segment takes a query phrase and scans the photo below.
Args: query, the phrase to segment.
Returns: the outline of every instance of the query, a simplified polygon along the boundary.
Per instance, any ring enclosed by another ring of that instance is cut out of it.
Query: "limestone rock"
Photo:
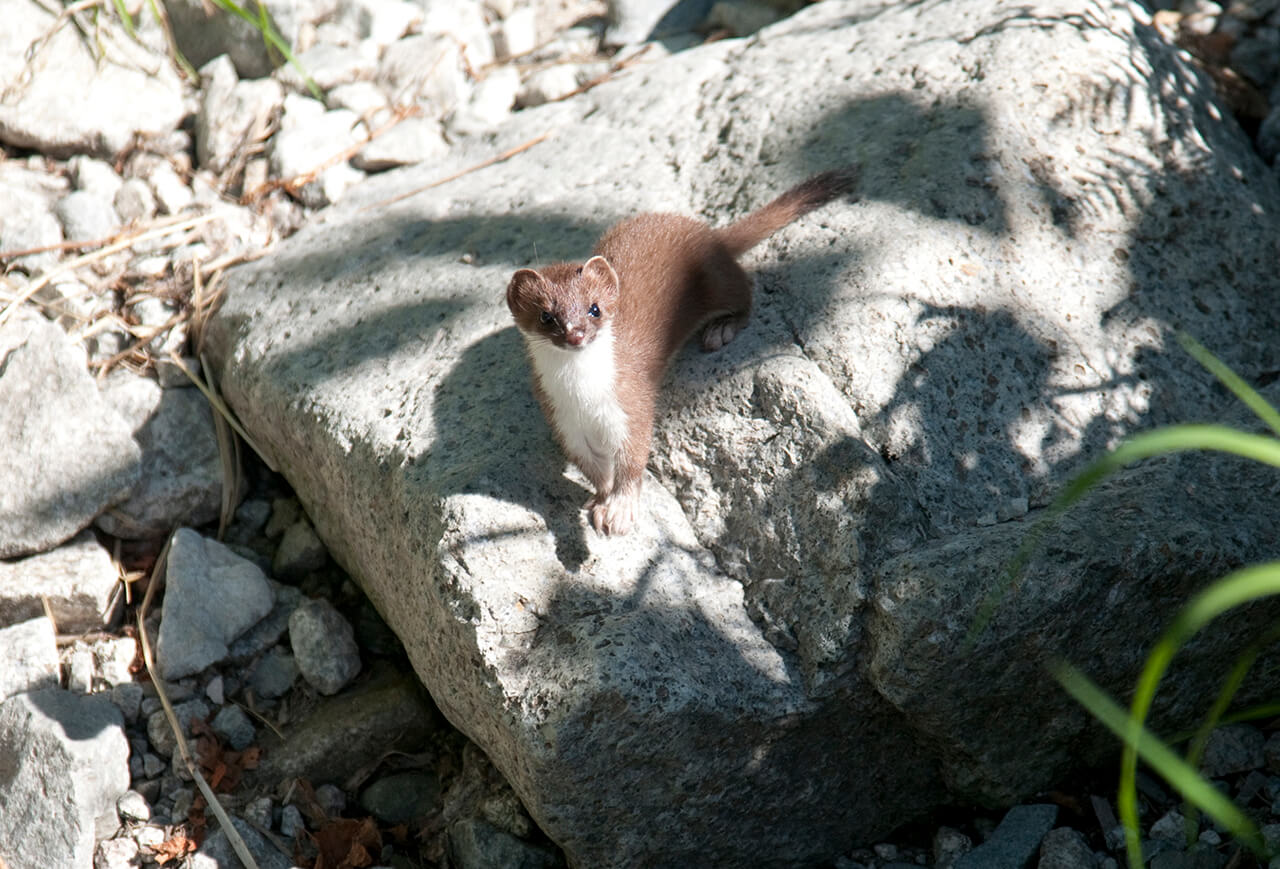
[[[0,625],[10,624],[44,614],[42,600],[47,600],[58,629],[66,634],[100,630],[112,619],[112,594],[119,580],[119,573],[106,549],[100,544],[91,531],[85,530],[64,545],[45,553],[11,561],[0,561]]]
[[[19,693],[59,686],[59,668],[56,641],[53,625],[47,618],[39,617],[0,629],[0,702]]]
[[[1182,456],[1125,471],[1063,521],[972,649],[966,634],[1033,519],[1082,464],[1131,431],[1228,412],[1221,390],[1169,340],[1175,324],[1205,338],[1248,381],[1274,369],[1274,240],[1280,233],[1280,190],[1238,128],[1223,122],[1210,87],[1126,4],[1084,19],[1064,0],[955,0],[941,8],[831,0],[756,33],[672,55],[574,98],[516,114],[485,141],[460,142],[440,165],[370,179],[327,217],[233,274],[209,341],[227,402],[296,489],[334,559],[358,580],[396,634],[443,712],[491,756],[540,825],[576,865],[755,865],[764,853],[784,864],[820,863],[955,798],[1015,804],[1115,743],[1063,693],[1044,689],[1044,661],[1067,654],[1117,694],[1129,688],[1170,604],[1232,566],[1278,555],[1272,479],[1225,457]],[[528,363],[500,295],[515,267],[585,257],[608,224],[641,211],[681,211],[724,226],[811,174],[857,161],[863,169],[858,202],[835,202],[785,228],[743,260],[758,280],[752,323],[724,352],[680,354],[664,386],[638,526],[629,538],[601,539],[583,525],[584,481],[569,474],[528,388]],[[1204,655],[1170,678],[1169,727],[1199,719],[1185,701],[1212,679],[1206,668],[1247,644],[1272,614],[1260,606],[1206,641]],[[554,139],[393,206],[360,210],[479,162],[554,128]]]
[[[176,128],[184,113],[181,84],[167,57],[149,51],[125,32],[113,15],[98,16],[92,27],[93,39],[85,38],[78,24],[65,17],[55,29],[56,15],[37,3],[15,3],[6,5],[5,27],[0,28],[0,87],[7,95],[0,103],[0,143],[67,157],[78,152],[110,156],[124,149],[137,133],[160,134]]]
[[[227,656],[230,644],[271,611],[273,603],[272,591],[261,569],[232,552],[224,545],[183,527],[171,539],[166,571],[166,590],[157,645],[157,664],[165,678],[171,680],[195,673]]]
[[[0,442],[10,445],[8,460],[0,464],[0,559],[44,551],[75,535],[101,511],[126,497],[139,480],[140,451],[123,419],[102,399],[87,369],[83,348],[74,344],[60,328],[28,310],[21,310],[0,328],[0,409]]]
[[[145,473],[131,496],[97,518],[96,525],[113,536],[133,539],[162,536],[180,525],[199,526],[219,518],[224,475],[211,410],[204,396],[195,389],[164,389],[149,378],[123,374],[107,379],[102,396],[127,420],[141,449]]]
[[[6,758],[4,787],[0,789],[0,856],[10,867],[40,866],[91,867],[96,841],[114,832],[117,826],[116,800],[129,788],[128,745],[120,712],[104,695],[81,696],[55,688],[16,695],[0,704],[0,757]]]
[[[217,173],[223,172],[248,143],[264,137],[272,121],[282,108],[284,93],[280,82],[270,78],[241,81],[237,79],[234,64],[223,54],[201,68],[201,77],[205,83],[199,110],[196,117],[195,137],[199,164]]]

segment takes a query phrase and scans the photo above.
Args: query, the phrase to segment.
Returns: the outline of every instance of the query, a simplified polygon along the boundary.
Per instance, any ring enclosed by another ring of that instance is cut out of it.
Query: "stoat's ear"
[[[508,306],[514,316],[523,303],[527,305],[530,298],[544,287],[545,283],[543,278],[537,271],[525,268],[516,271],[512,277],[508,286],[506,296]]]
[[[582,273],[584,277],[590,280],[599,287],[609,293],[616,295],[619,287],[619,279],[613,268],[603,256],[597,255],[588,260],[582,267]]]

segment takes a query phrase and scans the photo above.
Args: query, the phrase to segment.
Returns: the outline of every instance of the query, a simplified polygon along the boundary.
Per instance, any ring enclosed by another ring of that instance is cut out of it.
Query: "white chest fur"
[[[577,351],[559,348],[550,342],[536,337],[529,340],[530,353],[535,373],[551,407],[554,425],[571,457],[579,464],[589,463],[611,477],[614,463],[627,437],[627,417],[617,398],[614,338],[611,328],[606,325],[589,345]]]

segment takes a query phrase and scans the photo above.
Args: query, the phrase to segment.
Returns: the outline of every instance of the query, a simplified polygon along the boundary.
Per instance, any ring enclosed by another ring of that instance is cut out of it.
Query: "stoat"
[[[594,485],[595,493],[586,505],[594,529],[605,534],[625,534],[634,522],[643,470],[648,457],[658,391],[670,359],[700,327],[702,349],[714,352],[731,341],[747,322],[752,304],[752,282],[735,259],[787,224],[852,189],[858,176],[856,167],[816,175],[730,226],[716,230],[695,219],[669,214],[644,214],[615,225],[599,240],[592,257],[582,264],[558,263],[539,270],[519,269],[511,278],[505,298],[516,324],[525,339],[534,374],[534,391],[561,446]]]

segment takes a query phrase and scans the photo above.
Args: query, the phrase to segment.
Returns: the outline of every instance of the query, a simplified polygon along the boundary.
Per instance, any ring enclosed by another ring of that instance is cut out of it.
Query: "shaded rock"
[[[291,869],[294,863],[269,841],[246,822],[233,816],[231,822],[260,869]],[[218,829],[211,832],[190,860],[190,869],[229,869],[243,865],[233,849],[224,830]]]
[[[391,751],[411,753],[421,751],[435,726],[436,713],[414,680],[384,671],[376,679],[337,696],[321,700],[306,718],[285,729],[283,739],[270,732],[263,732],[259,743],[263,749],[261,765],[252,776],[255,782],[274,782],[293,777],[304,777],[316,784],[341,784],[372,757]]]
[[[943,825],[934,834],[932,845],[932,854],[935,866],[939,869],[951,869],[957,859],[962,855],[972,850],[973,842],[969,837],[958,830]]]
[[[144,690],[140,684],[135,682],[128,682],[113,686],[110,693],[111,700],[121,711],[126,723],[133,724],[138,720],[144,695]],[[154,772],[146,772],[148,777],[158,774],[158,770]]]
[[[185,528],[177,531],[171,539],[166,571],[166,591],[157,646],[157,664],[165,679],[172,680],[198,672],[228,656],[228,645],[271,611],[273,604],[272,592],[262,571],[254,564],[236,555],[223,545]]]
[[[302,592],[296,587],[268,580],[274,597],[274,602],[271,612],[233,642],[230,649],[230,658],[241,660],[251,658],[269,649],[277,643],[288,628],[290,616],[303,600]]]
[[[298,675],[298,669],[294,657],[282,649],[272,649],[257,662],[249,677],[249,684],[256,697],[272,699],[282,696],[291,688]]]
[[[690,31],[700,24],[712,8],[713,0],[609,0],[607,14],[609,25],[604,40],[611,45],[622,45],[665,37]]]
[[[989,838],[969,852],[960,856],[953,865],[957,869],[1025,869],[1040,849],[1042,841],[1052,828],[1057,818],[1058,810],[1057,806],[1047,804],[1015,806],[1004,817]]]
[[[0,441],[11,446],[9,460],[0,464],[0,559],[42,552],[74,536],[105,508],[124,499],[138,482],[140,451],[122,418],[102,399],[86,367],[85,353],[60,328],[24,308],[0,328],[0,407],[24,408],[24,413],[0,413]]]
[[[44,612],[42,598],[47,599],[58,629],[67,634],[101,629],[112,619],[111,597],[120,576],[109,554],[90,531],[84,531],[71,541],[49,552],[23,559],[0,563],[0,624],[10,624],[39,616]]]
[[[0,789],[0,840],[4,849],[4,859],[11,867],[42,866],[88,867],[92,862],[96,842],[117,829],[116,800],[129,788],[128,747],[119,710],[103,695],[78,695],[54,688],[16,695],[0,704],[0,758],[5,758],[5,784]]]
[[[316,535],[310,523],[303,518],[288,527],[282,536],[276,550],[272,564],[272,574],[285,580],[299,580],[323,567],[328,562],[328,555],[324,545]]]
[[[1039,861],[1036,865],[1038,869],[1094,869],[1096,861],[1086,839],[1081,833],[1066,827],[1059,827],[1047,833],[1041,843]]]
[[[359,800],[362,809],[388,825],[407,823],[422,819],[438,808],[441,791],[439,779],[433,773],[420,771],[407,771],[383,776],[369,785],[361,792]]]
[[[817,863],[957,797],[1009,802],[1043,790],[1068,768],[1114,751],[1114,741],[1063,693],[1043,690],[1044,662],[1063,655],[1086,662],[1108,691],[1129,687],[1169,608],[1217,572],[1277,554],[1273,480],[1228,458],[1179,456],[1124,471],[1048,533],[1022,580],[971,649],[966,636],[1031,524],[1012,520],[1023,503],[1036,518],[1060,485],[1115,439],[1155,425],[1226,412],[1218,387],[1168,341],[1173,323],[1203,335],[1250,381],[1273,371],[1278,318],[1269,252],[1280,229],[1280,193],[1238,128],[1220,122],[1204,81],[1126,8],[1109,7],[1106,22],[1081,21],[1069,3],[1038,2],[1035,27],[1008,27],[1027,14],[1019,4],[952,0],[948,12],[837,1],[814,5],[745,41],[722,41],[677,54],[569,100],[513,115],[487,142],[460,142],[440,166],[370,180],[338,209],[233,276],[209,340],[226,399],[308,506],[318,534],[388,620],[445,714],[488,752],[544,830],[581,866],[750,864],[766,853]],[[584,484],[565,467],[528,389],[528,366],[499,294],[518,265],[583,257],[610,222],[641,210],[676,210],[728,224],[812,173],[856,161],[864,167],[858,202],[835,202],[778,232],[744,263],[759,279],[752,324],[721,354],[682,353],[665,383],[636,533],[604,540],[583,527]],[[1196,721],[1208,674],[1275,618],[1264,606],[1245,611],[1169,678],[1169,728]],[[526,142],[552,128],[555,139],[374,215],[360,209]],[[379,288],[352,310],[352,282]],[[1127,96],[1124,109],[1108,98],[1120,80]]]
[[[59,686],[59,662],[53,623],[43,616],[0,629],[0,701],[20,693]]]
[[[204,87],[195,127],[197,158],[200,165],[216,173],[222,173],[249,143],[265,138],[272,122],[283,106],[284,92],[280,83],[273,78],[239,81],[230,58],[223,54],[202,67],[201,76]]]
[[[103,398],[127,421],[141,450],[146,472],[130,497],[96,518],[96,526],[114,536],[133,539],[161,536],[182,525],[199,526],[216,520],[220,514],[223,473],[211,409],[202,394],[192,389],[162,389],[155,380],[124,373],[108,378],[102,390]],[[167,310],[158,315],[168,320]]]
[[[0,31],[0,87],[8,96],[0,104],[0,142],[57,156],[87,153],[110,156],[124,149],[137,134],[159,134],[176,128],[184,113],[181,83],[165,56],[154,54],[124,32],[114,16],[101,16],[93,26],[94,40],[85,39],[76,23],[64,18],[55,29],[56,16],[35,2],[8,5],[5,25]]]
[[[177,44],[192,65],[198,69],[221,54],[229,55],[241,79],[257,79],[270,75],[274,65],[265,42],[254,23],[197,0],[169,0],[165,6]],[[332,4],[290,0],[264,0],[263,5],[274,29],[288,45],[294,46],[303,21],[318,20]]]
[[[1201,768],[1205,775],[1211,778],[1218,778],[1229,775],[1263,768],[1266,762],[1264,752],[1265,738],[1258,728],[1244,723],[1223,725],[1217,728],[1211,733],[1205,747],[1201,762]]]
[[[253,743],[255,735],[254,725],[246,713],[237,705],[232,704],[221,708],[211,722],[212,729],[220,736],[234,749],[238,751],[243,750]]]
[[[173,731],[163,710],[159,709],[147,716],[147,731],[149,742],[156,753],[164,757],[173,757],[177,749],[177,738]],[[173,710],[184,737],[191,739],[191,720],[206,720],[211,713],[210,707],[201,699],[191,699],[174,704]]]
[[[346,24],[362,39],[368,39],[378,46],[385,46],[397,40],[416,25],[420,25],[423,19],[423,5],[400,0],[339,0],[337,19]]]
[[[524,841],[477,818],[467,818],[455,822],[450,826],[448,836],[448,852],[452,865],[462,869],[496,869],[500,867],[511,867],[515,869],[551,869],[563,866],[564,862],[559,855],[549,849]]]
[[[298,668],[304,679],[320,693],[328,695],[335,694],[344,687],[360,672],[360,654],[354,638],[354,631],[349,622],[325,599],[304,601],[292,614],[289,621],[290,640]]]
[[[307,825],[296,805],[289,804],[282,808],[280,826],[282,836],[292,839],[306,833]]]

